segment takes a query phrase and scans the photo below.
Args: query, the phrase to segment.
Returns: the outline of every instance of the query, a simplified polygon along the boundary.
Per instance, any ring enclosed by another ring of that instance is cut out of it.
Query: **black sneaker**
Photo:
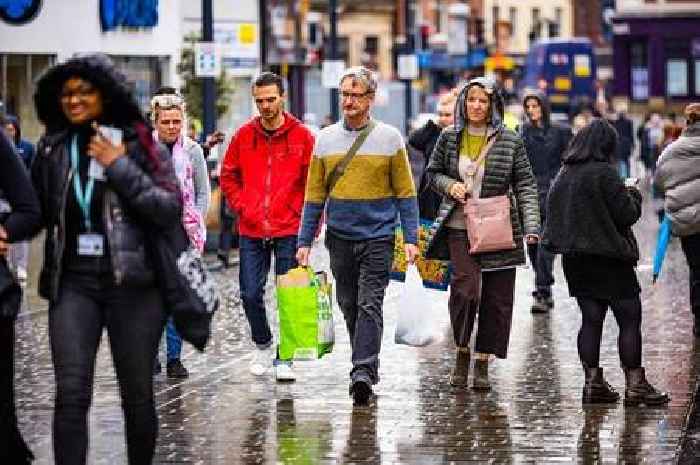
[[[189,374],[187,369],[184,367],[179,359],[176,359],[168,361],[166,369],[167,375],[168,378],[172,378],[183,379],[188,378]]]
[[[353,406],[368,406],[371,397],[373,393],[372,390],[371,385],[367,382],[363,380],[360,380],[353,382],[350,391],[353,398]]]

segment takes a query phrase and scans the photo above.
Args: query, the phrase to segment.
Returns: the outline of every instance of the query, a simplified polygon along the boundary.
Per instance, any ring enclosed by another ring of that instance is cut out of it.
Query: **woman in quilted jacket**
[[[157,432],[157,418],[154,404],[152,372],[158,342],[164,327],[166,315],[151,263],[149,239],[181,222],[182,206],[179,185],[167,150],[153,141],[150,127],[134,99],[125,79],[105,55],[88,55],[71,59],[50,69],[38,82],[35,102],[39,118],[46,126],[32,170],[32,180],[38,195],[46,234],[44,262],[40,277],[40,294],[49,300],[49,332],[56,383],[53,441],[55,462],[60,465],[87,463],[88,417],[94,378],[95,360],[103,330],[107,331],[122,399],[129,464],[147,464],[152,462]]]
[[[427,170],[432,188],[442,196],[442,201],[428,241],[427,258],[450,259],[453,266],[449,304],[449,309],[457,355],[450,382],[456,386],[466,386],[470,360],[469,345],[477,313],[479,321],[475,344],[473,390],[489,391],[488,366],[490,356],[506,359],[513,310],[516,267],[525,264],[523,237],[529,243],[537,243],[540,226],[537,187],[521,138],[513,131],[503,126],[503,100],[494,83],[486,78],[471,79],[462,89],[455,105],[455,124],[442,130]],[[464,205],[469,198],[484,198],[507,195],[510,202],[510,225],[515,246],[491,252],[471,253],[465,218]]]

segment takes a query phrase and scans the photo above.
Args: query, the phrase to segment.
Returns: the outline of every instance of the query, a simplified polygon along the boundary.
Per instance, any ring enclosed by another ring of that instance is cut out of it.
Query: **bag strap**
[[[375,120],[370,120],[365,128],[362,129],[344,157],[335,167],[328,178],[327,188],[328,196],[331,193],[340,178],[341,178],[350,162],[373,129],[377,126]]]

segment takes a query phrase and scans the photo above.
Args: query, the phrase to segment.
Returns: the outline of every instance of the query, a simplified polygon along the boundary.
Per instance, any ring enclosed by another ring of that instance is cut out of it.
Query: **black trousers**
[[[632,298],[610,300],[581,297],[577,297],[577,301],[582,313],[582,325],[578,335],[578,350],[581,361],[588,367],[594,368],[598,367],[602,332],[605,318],[608,308],[611,308],[619,327],[618,344],[618,352],[622,366],[626,368],[637,368],[641,366],[642,345],[641,332],[641,302],[639,296]]]
[[[326,231],[326,243],[330,256],[330,266],[336,282],[336,296],[345,320],[351,343],[353,367],[350,374],[352,382],[361,380],[375,384],[379,381],[379,356],[383,331],[383,302],[393,259],[394,237],[390,237],[359,241],[350,241],[339,238]]]
[[[700,233],[692,235],[681,237],[681,245],[689,267],[689,280],[690,300],[691,310],[696,318],[700,316]]]
[[[22,464],[29,463],[32,456],[18,430],[14,396],[14,344],[15,334],[13,321],[0,319],[0,463],[7,464]]]
[[[157,433],[157,420],[153,395],[152,373],[157,347],[165,322],[165,314],[159,291],[155,287],[138,289],[115,286],[110,275],[89,275],[82,273],[67,273],[63,276],[59,298],[49,306],[49,333],[56,380],[56,393],[53,432],[54,456],[57,465],[82,465],[86,463],[88,439],[88,411],[92,400],[95,360],[103,329],[107,329],[114,364],[119,384],[125,420],[128,461],[130,465],[151,464]]]

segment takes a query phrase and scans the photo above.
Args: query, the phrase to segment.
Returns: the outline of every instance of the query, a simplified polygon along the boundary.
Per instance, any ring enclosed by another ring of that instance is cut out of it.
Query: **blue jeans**
[[[166,339],[167,361],[169,362],[175,360],[180,359],[181,355],[182,347],[182,339],[178,332],[176,331],[173,319],[174,318],[170,317],[167,322],[166,331]]]
[[[628,178],[630,175],[630,163],[629,159],[625,159],[623,160],[618,160],[618,168],[620,176],[623,179]]]
[[[240,256],[239,275],[241,298],[246,316],[250,326],[252,339],[258,348],[265,349],[272,345],[272,335],[267,318],[264,300],[264,292],[273,253],[275,258],[275,275],[281,275],[297,266],[296,255],[297,236],[288,236],[266,239],[254,238],[240,235],[239,252]]]

